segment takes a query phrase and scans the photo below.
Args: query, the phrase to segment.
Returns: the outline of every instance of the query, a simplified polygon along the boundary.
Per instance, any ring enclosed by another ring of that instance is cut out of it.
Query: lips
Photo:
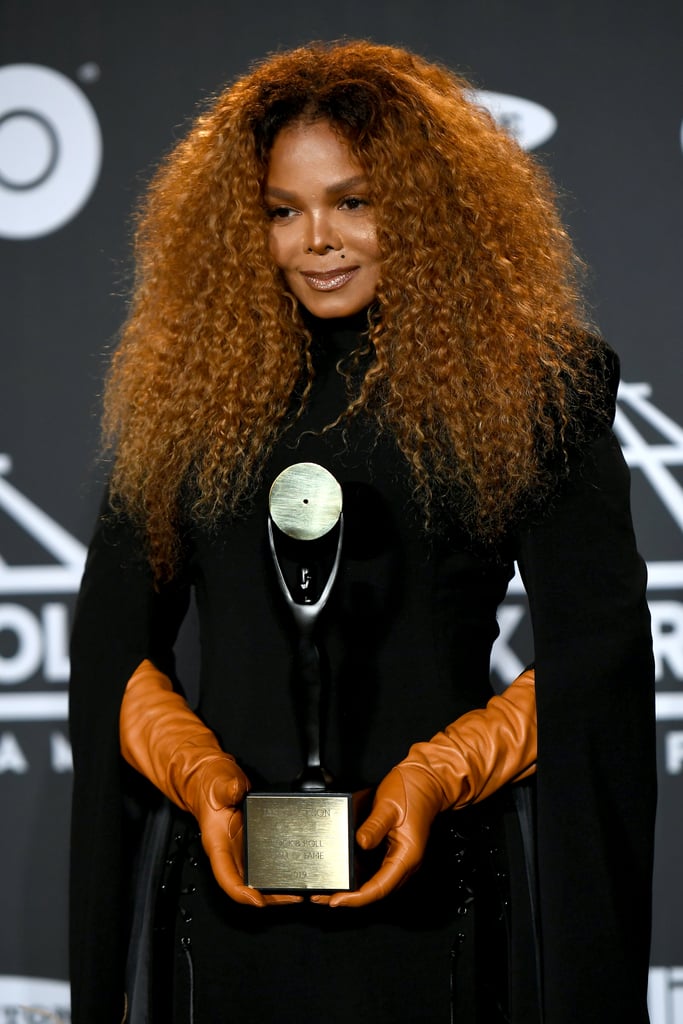
[[[324,272],[308,272],[302,271],[301,274],[309,286],[318,291],[332,291],[341,288],[351,280],[359,268],[357,267],[345,267]]]

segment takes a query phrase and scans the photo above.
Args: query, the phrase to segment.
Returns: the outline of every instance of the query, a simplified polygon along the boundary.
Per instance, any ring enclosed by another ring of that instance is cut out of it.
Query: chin
[[[367,308],[373,300],[374,296],[359,298],[356,302],[340,296],[334,296],[328,295],[312,298],[308,295],[305,300],[301,295],[296,297],[311,315],[321,319],[343,318],[352,316]]]

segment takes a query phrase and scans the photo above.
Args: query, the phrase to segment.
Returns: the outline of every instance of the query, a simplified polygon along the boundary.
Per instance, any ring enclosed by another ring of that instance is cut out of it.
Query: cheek
[[[274,261],[279,268],[283,268],[284,259],[284,255],[282,242],[272,230],[269,235],[269,252]]]
[[[380,252],[377,240],[377,235],[374,225],[369,227],[368,227],[364,234],[362,243],[366,253],[375,260],[379,260],[380,256]]]

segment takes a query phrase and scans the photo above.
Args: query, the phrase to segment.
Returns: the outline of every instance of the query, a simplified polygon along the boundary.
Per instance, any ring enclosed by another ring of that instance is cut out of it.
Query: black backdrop
[[[70,764],[66,727],[67,635],[84,554],[104,477],[96,462],[99,397],[104,366],[122,317],[130,278],[130,215],[137,196],[159,156],[179,137],[200,103],[266,52],[315,39],[361,36],[409,46],[466,73],[478,88],[500,93],[501,118],[524,140],[537,129],[547,137],[534,148],[562,188],[565,219],[592,271],[590,285],[596,320],[622,357],[624,379],[617,430],[633,472],[633,495],[641,549],[648,562],[658,669],[659,746],[661,787],[650,1003],[654,1024],[683,1024],[683,892],[679,879],[683,852],[683,487],[683,412],[680,408],[683,205],[682,195],[683,7],[673,0],[622,2],[464,0],[375,2],[348,0],[342,5],[213,2],[69,0],[2,0],[0,7],[0,224],[2,368],[0,379],[0,709],[0,791],[5,829],[0,852],[0,1014],[9,1020],[68,1019],[65,906]],[[529,643],[522,595],[513,592],[503,613],[494,670],[509,677],[526,657]],[[520,98],[540,104],[539,121]],[[43,1006],[43,1014],[17,1008]]]

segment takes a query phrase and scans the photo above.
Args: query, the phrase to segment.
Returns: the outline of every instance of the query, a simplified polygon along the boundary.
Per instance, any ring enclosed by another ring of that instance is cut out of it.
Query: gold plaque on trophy
[[[351,795],[345,794],[308,792],[304,793],[258,793],[249,795],[247,822],[245,832],[245,868],[248,884],[262,891],[283,892],[307,891],[332,892],[353,888],[353,833]]]

